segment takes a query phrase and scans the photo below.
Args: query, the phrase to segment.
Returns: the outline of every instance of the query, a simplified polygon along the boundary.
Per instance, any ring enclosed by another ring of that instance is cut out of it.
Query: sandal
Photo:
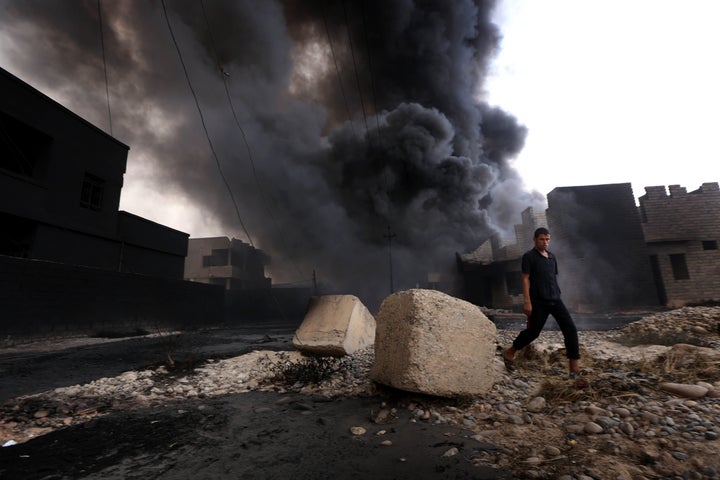
[[[577,373],[570,373],[569,378],[569,379],[574,381],[575,388],[579,389],[583,389],[589,387],[589,382],[579,374]]]
[[[502,355],[505,367],[510,372],[514,372],[515,370],[515,361],[512,359],[507,358],[505,354],[505,351],[503,351]]]

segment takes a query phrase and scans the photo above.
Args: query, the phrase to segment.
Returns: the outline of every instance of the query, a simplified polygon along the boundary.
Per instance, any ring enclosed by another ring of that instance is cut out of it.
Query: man
[[[522,258],[522,285],[524,301],[523,310],[528,319],[526,329],[520,332],[511,346],[503,352],[503,358],[506,368],[510,371],[514,371],[514,358],[517,351],[522,349],[538,338],[546,322],[549,315],[553,316],[562,332],[569,365],[570,378],[575,380],[577,387],[587,387],[587,382],[580,377],[579,354],[579,345],[577,329],[571,316],[560,297],[560,290],[556,277],[558,272],[556,257],[547,249],[550,242],[550,234],[547,228],[538,228],[534,233],[534,248],[525,253]]]

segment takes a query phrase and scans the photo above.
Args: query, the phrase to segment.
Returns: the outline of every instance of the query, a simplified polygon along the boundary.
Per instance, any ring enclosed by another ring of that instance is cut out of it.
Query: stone
[[[363,435],[365,434],[367,430],[365,428],[358,426],[354,426],[350,428],[350,432],[354,435],[358,436]]]
[[[443,453],[442,457],[448,457],[457,455],[459,453],[459,449],[456,447],[452,447]]]
[[[594,422],[587,422],[584,427],[584,431],[585,433],[594,434],[598,434],[603,432],[604,431],[603,427],[598,424]]]
[[[558,448],[554,446],[547,446],[545,449],[545,454],[550,457],[556,457],[560,455],[561,455],[561,450]]]
[[[371,379],[379,383],[407,391],[446,397],[455,397],[465,395],[483,395],[490,391],[495,381],[495,343],[496,327],[477,306],[438,291],[419,289],[413,289],[393,294],[385,299],[377,316],[377,325],[375,343],[375,360],[371,370]]]
[[[686,398],[702,398],[708,393],[708,389],[699,385],[681,384],[668,382],[660,384],[660,388],[664,391]]]
[[[316,355],[333,356],[338,357],[352,354],[357,351],[372,345],[375,341],[376,325],[375,319],[368,309],[355,295],[328,295],[312,297],[309,303],[308,310],[303,321],[293,336],[292,343],[297,350]]]
[[[545,398],[541,397],[535,397],[527,404],[526,408],[529,412],[536,413],[541,412],[546,406],[546,402]]]

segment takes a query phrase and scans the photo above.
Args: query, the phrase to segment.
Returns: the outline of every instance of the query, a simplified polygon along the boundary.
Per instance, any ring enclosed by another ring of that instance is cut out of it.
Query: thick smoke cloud
[[[270,269],[275,281],[308,280],[315,269],[319,279],[337,291],[358,294],[372,305],[388,293],[388,228],[392,234],[394,290],[412,287],[426,280],[428,272],[453,271],[455,253],[475,248],[492,233],[510,231],[521,210],[540,201],[526,192],[510,161],[522,148],[526,131],[510,114],[479,101],[490,58],[497,51],[500,34],[490,20],[493,2],[384,0],[343,1],[166,0],[167,12],[217,156],[213,157],[166,22],[162,3],[139,1],[101,2],[114,137],[131,146],[125,190],[141,184],[166,201],[190,199],[203,216],[186,220],[188,226],[204,222],[219,225],[216,235],[236,236],[268,252],[274,260]],[[102,128],[109,129],[97,1],[74,2],[71,9],[63,0],[0,1],[1,55],[12,63],[11,71]],[[249,238],[245,235],[218,170],[218,165],[230,185]],[[242,130],[235,122],[225,87]],[[145,215],[136,199],[134,213]]]

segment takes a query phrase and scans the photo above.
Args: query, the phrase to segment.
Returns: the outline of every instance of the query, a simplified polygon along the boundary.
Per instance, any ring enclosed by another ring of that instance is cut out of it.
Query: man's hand
[[[528,301],[524,303],[523,311],[527,317],[531,317],[530,316],[532,312],[532,306],[531,302]]]

